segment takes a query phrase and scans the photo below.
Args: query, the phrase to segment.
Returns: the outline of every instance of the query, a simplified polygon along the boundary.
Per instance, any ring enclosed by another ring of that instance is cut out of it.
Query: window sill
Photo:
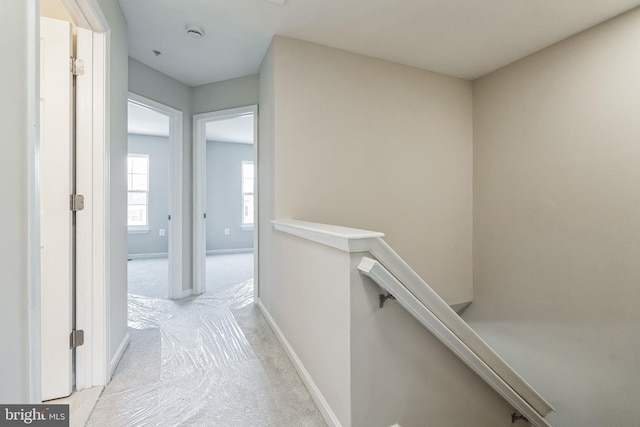
[[[150,232],[150,228],[148,227],[129,227],[128,230],[128,234],[147,234]]]
[[[242,225],[240,226],[241,230],[244,230],[249,231],[254,229],[254,225],[252,224],[248,224],[246,225]]]

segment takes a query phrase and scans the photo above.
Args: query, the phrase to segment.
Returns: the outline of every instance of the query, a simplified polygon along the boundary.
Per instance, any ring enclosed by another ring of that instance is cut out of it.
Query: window
[[[253,226],[254,222],[254,161],[242,161],[242,191],[243,201],[242,224],[244,226]]]
[[[149,156],[146,154],[128,154],[128,161],[127,173],[128,183],[128,226],[130,230],[148,231],[148,203],[149,181]]]

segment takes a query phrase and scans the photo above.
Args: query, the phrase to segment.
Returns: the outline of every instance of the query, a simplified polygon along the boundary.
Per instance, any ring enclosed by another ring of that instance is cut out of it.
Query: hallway
[[[325,422],[274,334],[253,302],[253,281],[249,280],[230,286],[218,286],[204,295],[173,301],[129,294],[129,332],[132,340],[111,381],[102,394],[88,422],[87,426],[171,426],[186,425],[219,426],[326,426]],[[237,264],[228,259],[223,263],[232,266]]]

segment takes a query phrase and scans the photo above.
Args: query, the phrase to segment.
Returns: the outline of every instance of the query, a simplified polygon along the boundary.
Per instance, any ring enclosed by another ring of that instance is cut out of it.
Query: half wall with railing
[[[272,246],[273,258],[271,277],[261,289],[259,305],[290,357],[329,425],[344,426],[436,425],[441,426],[508,426],[524,418],[533,426],[549,426],[545,418],[553,407],[478,336],[383,239],[383,233],[293,220],[275,220]]]

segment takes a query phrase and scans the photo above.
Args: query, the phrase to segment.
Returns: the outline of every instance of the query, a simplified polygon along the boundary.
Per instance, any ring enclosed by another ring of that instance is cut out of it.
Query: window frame
[[[150,161],[149,154],[139,153],[127,153],[127,213],[131,205],[129,202],[129,195],[132,193],[142,193],[146,194],[146,203],[143,205],[146,206],[145,224],[141,225],[129,225],[129,214],[127,214],[127,228],[129,234],[136,234],[149,233],[150,229],[149,212],[149,199],[150,187],[149,183],[150,179]],[[138,190],[132,189],[130,183],[133,181],[129,178],[133,175],[144,175],[142,174],[132,172],[129,168],[129,158],[142,158],[146,159],[146,182],[146,190]],[[142,206],[142,204],[136,204],[132,206]]]
[[[241,196],[242,200],[241,209],[241,230],[250,230],[254,228],[255,222],[255,162],[252,160],[243,160],[241,164]],[[245,214],[245,196],[249,195],[252,197],[253,207],[253,215],[251,223],[245,222],[246,215]],[[248,178],[245,178],[245,166],[250,164],[253,172],[252,181],[251,192],[245,192],[245,180]]]

